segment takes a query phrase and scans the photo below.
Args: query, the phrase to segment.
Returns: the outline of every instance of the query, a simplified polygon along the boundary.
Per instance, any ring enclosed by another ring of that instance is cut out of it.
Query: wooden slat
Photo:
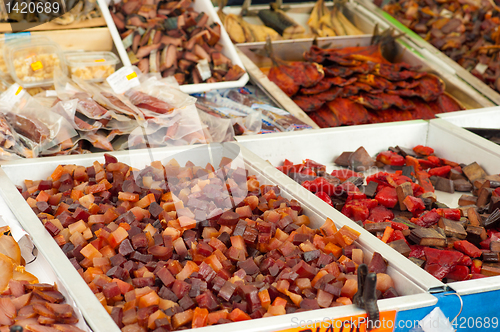
[[[107,27],[101,28],[90,28],[66,30],[42,31],[38,31],[32,32],[32,35],[42,35],[50,37],[55,42],[59,44],[63,50],[74,50],[97,51],[111,51],[113,47],[113,43],[111,35]]]
[[[28,31],[34,31],[57,30],[79,29],[84,28],[103,27],[107,26],[105,20],[102,16],[98,18],[94,18],[92,19],[79,21],[68,25],[62,25],[51,22],[49,22],[39,25],[27,30]],[[0,33],[12,33],[12,27],[14,26],[16,32],[26,26],[26,23],[0,23]]]

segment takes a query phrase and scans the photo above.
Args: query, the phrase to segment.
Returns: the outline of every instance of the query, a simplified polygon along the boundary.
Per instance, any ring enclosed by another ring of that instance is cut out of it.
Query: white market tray
[[[77,273],[20,194],[14,185],[22,185],[25,179],[43,179],[50,175],[58,164],[73,164],[89,166],[96,160],[104,162],[103,153],[99,154],[58,157],[50,157],[39,160],[24,160],[3,164],[0,170],[0,191],[19,221],[32,236],[41,251],[54,253],[47,258],[63,282],[73,285],[69,290],[82,310],[94,332],[101,332],[119,331],[111,319],[103,319],[108,315],[105,309],[97,302],[94,295],[87,295],[90,290],[81,278],[66,274],[67,271]],[[311,227],[315,228],[322,225],[328,215],[322,207],[314,204],[280,184],[267,174],[265,162],[246,149],[240,149],[236,143],[225,143],[227,144],[206,145],[195,147],[182,147],[127,151],[112,153],[120,161],[137,168],[143,167],[154,160],[168,161],[174,158],[182,165],[188,161],[204,166],[208,162],[218,166],[222,156],[229,156],[236,161],[231,164],[246,168],[250,175],[256,174],[261,184],[276,184],[280,186],[282,196],[291,199],[295,199],[300,202],[306,215],[311,219]],[[366,230],[360,229],[361,235],[357,242],[360,248],[364,250],[366,259],[369,259],[374,251],[378,251],[389,262],[388,273],[394,280],[397,292],[403,296],[377,301],[380,311],[400,311],[432,306],[437,303],[437,299],[426,291],[422,286],[408,278],[406,274],[401,273],[398,267],[400,263],[405,261],[398,253],[379,249],[377,241]],[[252,332],[269,332],[292,328],[293,322],[323,319],[325,317],[333,319],[362,314],[363,310],[358,309],[353,305],[323,309],[253,320],[250,325],[246,321],[196,329],[201,332],[239,331]],[[417,266],[408,265],[407,273],[425,276]],[[345,224],[344,219],[334,218],[334,222],[340,227]],[[434,286],[441,288],[445,285],[435,280]],[[93,314],[89,313],[90,308],[94,310]]]
[[[437,117],[445,120],[455,125],[460,127],[477,128],[492,128],[496,129],[500,128],[500,107],[487,107],[489,108],[484,108],[464,111],[460,111],[451,113],[445,113],[437,114]]]
[[[393,146],[399,146],[411,148],[420,144],[429,146],[434,149],[437,156],[461,163],[469,164],[475,161],[479,163],[488,174],[500,174],[500,147],[484,139],[441,119],[436,119],[429,121],[419,120],[394,123],[363,125],[351,127],[341,127],[296,133],[288,133],[268,134],[263,137],[237,137],[239,144],[247,148],[269,162],[268,167],[279,166],[286,158],[297,164],[307,158],[326,165],[329,172],[340,167],[334,166],[334,161],[343,151],[354,151],[362,145],[372,156]],[[340,212],[327,204],[281,172],[268,170],[266,174],[271,174],[290,190],[302,197],[306,197],[333,219],[340,222],[356,224]],[[465,294],[495,290],[500,290],[500,276],[450,283],[446,284],[458,292]],[[413,272],[406,274],[409,278],[431,291],[432,279],[438,280],[424,270],[420,269],[426,277],[422,277],[422,273],[416,276]],[[456,207],[459,199],[462,194],[457,192],[452,194],[436,191],[438,201],[442,202],[451,207]],[[392,251],[394,250],[373,236],[378,242],[378,249],[382,254],[382,249]],[[400,265],[400,270],[403,274],[407,265]],[[409,260],[400,255],[407,263],[412,264]],[[375,168],[372,173],[379,171]]]

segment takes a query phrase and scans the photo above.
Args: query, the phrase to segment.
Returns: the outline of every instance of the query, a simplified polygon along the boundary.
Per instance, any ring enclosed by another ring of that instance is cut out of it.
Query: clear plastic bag
[[[126,145],[130,148],[135,147],[142,147],[149,146],[154,147],[161,146],[182,145],[200,143],[209,143],[211,139],[206,127],[202,122],[195,106],[196,98],[190,96],[180,91],[177,81],[173,77],[166,78],[162,78],[158,75],[150,74],[139,74],[140,85],[132,88],[125,92],[124,95],[132,104],[143,112],[146,121],[130,135],[129,141]],[[122,146],[126,143],[121,143]]]
[[[144,147],[148,146],[155,147],[167,146],[188,145],[198,143],[210,143],[210,137],[206,137],[205,132],[205,126],[200,119],[198,112],[193,104],[174,111],[176,116],[171,117],[168,122],[159,123],[151,119],[145,125],[138,128],[130,135],[129,142],[129,147]]]
[[[43,106],[27,93],[20,90],[14,85],[0,96],[0,112],[4,114],[6,119],[24,144],[31,152],[23,151],[23,155],[27,157],[37,157],[41,152],[77,135],[71,124],[62,116]],[[17,88],[18,97],[14,100],[11,97]]]
[[[218,143],[233,141],[235,134],[233,126],[231,119],[226,119],[212,115],[203,111],[199,110],[198,113],[203,124],[205,124],[207,128],[208,133],[211,139],[211,142]]]
[[[102,123],[89,118],[83,119],[76,115],[77,111],[78,101],[77,99],[70,99],[72,100],[61,101],[56,104],[52,109],[55,113],[62,115],[72,125],[74,129],[81,131],[96,131],[102,127]]]
[[[288,112],[282,109],[273,106],[272,101],[266,96],[259,92],[259,90],[254,87],[248,87],[231,89],[227,89],[219,92],[222,96],[240,104],[247,106],[253,109],[261,111],[264,117],[263,121],[268,121],[281,131],[291,131],[307,129],[311,129],[313,128],[298,119]],[[266,129],[264,125],[262,130]]]
[[[144,108],[156,113],[164,114],[169,113],[175,109],[183,108],[183,107],[195,104],[196,98],[190,96],[180,91],[177,82],[173,78],[160,79],[155,75],[140,75],[141,84],[125,92],[125,95],[130,99],[132,103],[138,107]]]
[[[132,104],[127,98],[121,95],[114,93],[107,83],[100,85],[82,80],[83,79],[75,78],[74,81],[77,86],[84,91],[90,94],[95,101],[107,109],[112,111],[120,115],[126,116],[127,120],[123,118],[117,119],[121,121],[127,121],[133,118],[140,124],[144,122],[145,118],[143,112]]]
[[[197,104],[198,109],[208,114],[225,119],[230,119],[233,125],[235,135],[247,135],[256,134],[260,132],[262,128],[262,116],[261,112],[252,110],[248,111],[247,108],[245,109],[249,114],[243,112],[232,108],[221,106],[210,99],[203,97],[198,97]]]

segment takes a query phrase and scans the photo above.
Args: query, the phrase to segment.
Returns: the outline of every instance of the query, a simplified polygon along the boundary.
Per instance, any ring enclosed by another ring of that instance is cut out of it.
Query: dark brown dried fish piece
[[[7,113],[5,117],[12,126],[15,131],[20,134],[36,143],[40,143],[47,139],[50,135],[50,131],[48,127],[43,123],[37,119],[18,114],[11,113]]]

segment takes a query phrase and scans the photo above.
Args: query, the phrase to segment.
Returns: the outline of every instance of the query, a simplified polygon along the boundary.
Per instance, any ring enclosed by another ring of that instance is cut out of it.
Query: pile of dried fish
[[[0,22],[21,23],[45,23],[50,21],[62,25],[67,25],[77,21],[99,17],[102,16],[96,0],[71,0],[67,1],[57,0],[52,1],[34,0],[29,1],[15,0],[11,1],[4,1],[0,9]],[[3,11],[4,7],[6,11]]]
[[[237,65],[233,65],[231,60],[222,54],[223,46],[219,43],[221,28],[218,23],[208,24],[209,16],[205,13],[197,13],[191,8],[192,0],[168,1],[153,1],[154,5],[144,0],[131,0],[115,4],[111,12],[114,21],[120,33],[132,64],[138,66],[143,73],[161,73],[163,77],[174,76],[179,84],[187,84],[210,83],[237,80],[244,74],[244,70]]]
[[[306,34],[305,28],[297,23],[297,22],[287,15],[286,12],[281,9],[281,2],[271,3],[269,9],[264,9],[259,11],[258,15],[262,22],[268,27],[274,30],[278,33],[285,39],[295,39],[308,37]]]
[[[273,29],[263,25],[250,24],[243,19],[243,13],[247,12],[250,4],[250,0],[245,0],[239,15],[231,14],[226,14],[222,11],[224,6],[223,1],[219,4],[218,15],[233,43],[239,43],[260,42],[265,41],[268,35],[273,40],[277,40],[282,39],[281,35]]]
[[[484,0],[462,1],[454,0],[446,1],[424,0],[392,0],[382,8],[403,24],[415,32],[491,87],[500,92],[500,0]]]
[[[444,92],[445,88],[444,82],[434,75],[419,71],[419,67],[414,67],[406,63],[390,63],[382,54],[382,45],[387,45],[383,40],[389,35],[385,34],[374,45],[363,47],[351,47],[336,49],[322,49],[313,45],[304,55],[305,62],[284,63],[273,56],[270,40],[267,45],[267,50],[273,60],[273,65],[268,74],[270,80],[276,84],[321,127],[330,127],[405,120],[434,118],[436,113],[450,112],[463,109],[458,103]]]
[[[358,29],[346,18],[342,12],[342,3],[334,3],[333,9],[331,10],[326,6],[324,0],[318,0],[315,5],[312,11],[309,19],[307,23],[311,30],[316,36],[321,37],[341,36],[350,35],[362,35],[363,33]]]
[[[11,111],[0,109],[0,160],[17,158],[88,153],[98,151],[110,151],[174,145],[184,145],[210,142],[212,138],[200,119],[195,104],[196,99],[180,91],[174,78],[162,79],[155,77],[141,77],[141,84],[127,91],[122,95],[116,94],[109,86],[86,82],[79,79],[73,80],[63,75],[58,75],[55,80],[56,96],[46,97],[46,94],[31,97],[26,93],[23,97],[27,104],[39,107],[30,107],[38,112],[27,113],[27,107],[16,104]],[[0,96],[0,101],[8,94],[10,90]]]
[[[318,0],[314,6],[307,23],[312,33],[308,33],[305,28],[295,21],[282,7],[282,2],[278,0],[270,4],[270,8],[257,11],[253,11],[249,10],[250,0],[245,0],[239,15],[233,14],[226,14],[223,12],[224,0],[219,3],[218,14],[231,39],[235,43],[240,43],[261,42],[265,41],[268,34],[272,40],[309,38],[315,36],[320,37],[354,35],[362,35],[363,33],[358,29],[346,18],[342,12],[343,1],[335,1],[332,9],[327,8],[324,0]],[[251,24],[243,19],[245,15],[257,15],[264,25]]]

